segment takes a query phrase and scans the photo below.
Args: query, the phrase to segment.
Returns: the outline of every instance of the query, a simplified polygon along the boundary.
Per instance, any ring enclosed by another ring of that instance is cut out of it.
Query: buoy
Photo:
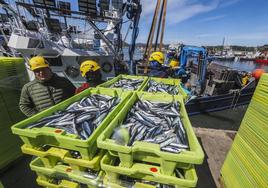
[[[252,76],[256,79],[260,79],[260,78],[262,75],[263,73],[264,75],[265,71],[264,69],[256,69],[252,72]]]

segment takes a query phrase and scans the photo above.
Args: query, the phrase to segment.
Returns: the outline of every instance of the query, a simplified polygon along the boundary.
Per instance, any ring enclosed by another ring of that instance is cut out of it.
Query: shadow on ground
[[[29,164],[32,159],[32,156],[23,156],[12,164],[11,164],[7,170],[3,171],[0,175],[0,180],[1,180],[4,187],[5,188],[40,188],[36,183],[36,178],[37,178],[35,173],[30,170]]]
[[[205,156],[204,161],[202,165],[197,165],[195,166],[198,178],[197,188],[216,188],[216,185],[214,181],[210,170],[209,167],[207,159],[208,157],[205,152]],[[204,152],[204,147],[203,147],[201,139],[198,136],[198,140]]]
[[[235,109],[231,109],[217,112],[206,113],[199,115],[189,117],[193,127],[209,128],[214,129],[232,130],[237,131],[240,125],[245,113],[247,109],[247,106],[243,106]]]

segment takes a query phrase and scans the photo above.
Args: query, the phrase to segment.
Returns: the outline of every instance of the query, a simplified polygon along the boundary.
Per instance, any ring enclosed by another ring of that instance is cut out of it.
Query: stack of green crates
[[[197,177],[194,165],[203,163],[204,154],[193,130],[183,103],[184,95],[172,95],[161,93],[156,93],[142,92],[148,82],[148,79],[155,79],[146,77],[123,75],[119,76],[100,85],[96,88],[91,88],[71,98],[19,123],[15,124],[12,128],[13,133],[19,135],[25,144],[21,148],[24,153],[39,157],[30,163],[30,168],[38,174],[37,183],[42,186],[57,188],[60,187],[96,187],[102,185],[109,187],[122,188],[128,186],[123,183],[123,176],[129,178],[138,179],[143,181],[134,181],[134,187],[139,188],[156,188],[156,184],[161,184],[172,185],[176,187],[195,187],[197,182]],[[166,102],[171,102],[178,101],[181,107],[180,112],[187,134],[190,150],[177,154],[161,151],[159,145],[145,142],[137,142],[131,147],[127,146],[117,145],[114,141],[110,139],[114,130],[125,118],[128,112],[135,102],[141,98],[149,101]],[[47,127],[28,129],[26,126],[52,114],[57,111],[66,109],[66,107],[75,102],[80,100],[84,97],[95,93],[113,96],[119,96],[121,99],[120,103],[107,116],[102,123],[86,141],[78,139],[76,135],[67,134],[64,130]],[[111,84],[123,78],[127,78],[142,79],[143,81],[139,88],[135,91],[128,91],[117,88],[110,88]],[[84,177],[88,169],[99,172],[98,177],[93,179]],[[179,86],[180,81],[172,79],[156,79],[158,81],[173,85]],[[73,151],[79,152],[82,158],[75,158],[71,156]],[[182,174],[179,178],[175,173],[175,169],[179,169]],[[50,147],[42,147],[45,145]]]
[[[113,120],[106,129],[102,132],[97,141],[98,147],[107,150],[108,152],[101,161],[101,168],[105,171],[108,182],[117,183],[119,175],[124,175],[135,178],[181,187],[195,187],[197,182],[197,176],[194,168],[194,164],[202,164],[204,158],[204,154],[193,130],[183,103],[183,97],[178,95],[174,96],[166,94],[159,94],[161,93],[154,94],[146,92],[135,92],[117,116]],[[125,146],[117,144],[111,137],[115,128],[117,128],[125,119],[129,111],[138,99],[146,100],[156,102],[168,102],[179,101],[181,108],[180,113],[182,117],[182,121],[185,127],[187,133],[190,150],[188,151],[184,151],[178,154],[161,151],[158,144],[137,141],[131,146]],[[183,171],[184,177],[176,177],[174,172],[176,168],[182,169]]]
[[[228,188],[237,187],[267,187],[268,183],[268,74],[264,74],[261,78],[243,120],[222,168],[221,171],[221,179],[223,183],[224,187]]]
[[[43,186],[41,187],[52,188],[80,188],[80,184],[78,182],[74,182],[66,179],[62,179],[61,181],[56,181],[55,179],[47,177],[39,176],[36,180],[38,185]]]
[[[31,169],[37,173],[38,177],[37,182],[41,185],[52,183],[49,180],[54,178],[66,180],[65,183],[69,180],[87,185],[89,187],[95,187],[97,182],[101,179],[103,173],[100,172],[98,178],[88,178],[84,177],[88,169],[95,171],[100,171],[100,162],[104,154],[103,150],[98,150],[96,141],[98,137],[108,125],[109,123],[124,106],[128,98],[130,98],[132,94],[131,92],[124,92],[117,90],[112,90],[104,88],[90,88],[50,108],[31,117],[12,126],[13,133],[19,135],[23,142],[22,151],[27,154],[33,155],[38,157],[31,163]],[[30,124],[36,122],[42,118],[51,115],[55,112],[64,110],[70,105],[77,101],[79,101],[83,98],[94,94],[99,94],[111,96],[116,96],[120,98],[120,102],[106,117],[90,137],[86,140],[79,139],[77,135],[67,134],[66,131],[49,127],[35,128],[30,129],[25,127]],[[79,152],[81,157],[82,158],[75,158],[71,155],[73,151]],[[57,187],[60,187],[62,182],[58,185],[52,184]]]
[[[96,178],[91,178],[87,176],[87,170],[86,168],[82,169],[75,169],[71,167],[67,164],[57,164],[52,167],[49,168],[45,166],[41,159],[42,158],[36,158],[31,162],[30,167],[31,169],[37,173],[38,177],[37,179],[37,183],[42,186],[51,187],[79,187],[83,185],[87,187],[92,188],[99,187],[102,183],[104,175],[104,172],[99,169],[94,169],[99,172]]]
[[[10,130],[11,125],[25,118],[25,117],[21,112],[19,108],[19,103],[20,93],[22,88],[24,84],[28,82],[28,77],[24,63],[24,59],[20,58],[16,58],[0,57],[0,111],[1,109],[0,116],[0,136],[1,140],[0,147],[0,170],[6,166],[11,162],[16,159],[21,155],[20,147],[21,143],[19,139],[11,133],[11,128]]]

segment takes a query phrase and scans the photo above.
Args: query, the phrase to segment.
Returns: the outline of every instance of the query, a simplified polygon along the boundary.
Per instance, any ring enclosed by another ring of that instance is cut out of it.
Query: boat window
[[[67,15],[71,15],[71,4],[68,2],[59,1],[58,4],[58,8],[61,9],[61,13]]]
[[[9,21],[8,18],[9,17],[5,14],[1,14],[0,12],[0,21],[1,23],[5,23]]]
[[[48,30],[52,33],[57,34],[62,32],[61,24],[59,20],[54,18],[45,18],[45,20]]]
[[[33,3],[39,5],[43,5],[52,7],[56,7],[56,3],[55,0],[33,0]]]
[[[38,25],[36,21],[30,20],[32,21],[25,22],[27,21],[22,22],[26,28],[28,30],[32,31],[36,31],[37,33],[38,29]]]
[[[78,0],[79,11],[91,14],[96,14],[97,11],[96,2],[95,0]]]
[[[61,58],[61,56],[60,56],[56,58],[46,58],[46,60],[49,64],[51,66],[62,66],[63,64]]]

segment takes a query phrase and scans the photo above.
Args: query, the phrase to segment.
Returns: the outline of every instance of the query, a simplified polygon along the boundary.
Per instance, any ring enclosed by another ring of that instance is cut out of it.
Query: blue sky
[[[266,0],[168,0],[167,21],[165,35],[165,43],[176,42],[182,42],[187,44],[200,45],[221,45],[224,36],[227,45],[241,45],[254,46],[268,44],[268,1]],[[138,41],[142,42],[146,41],[152,19],[153,13],[157,0],[141,0],[143,5],[143,11],[140,26],[140,33]]]
[[[166,27],[164,41],[165,43],[180,42],[193,45],[221,45],[224,37],[225,37],[225,45],[238,45],[255,46],[268,44],[268,0],[168,0],[167,15]],[[140,42],[146,42],[152,20],[153,14],[157,0],[141,0],[143,6],[143,10],[140,22],[140,32],[137,41]],[[64,0],[72,3],[73,8],[77,9],[77,1],[69,0]],[[125,31],[129,24],[125,24],[122,31]],[[14,2],[14,0],[9,0],[9,2]]]

